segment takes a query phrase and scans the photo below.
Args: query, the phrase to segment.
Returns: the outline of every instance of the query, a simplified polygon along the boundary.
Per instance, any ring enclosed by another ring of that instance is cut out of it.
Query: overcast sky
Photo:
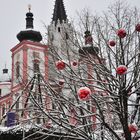
[[[0,50],[0,72],[1,74],[1,69],[3,69],[6,62],[8,68],[11,69],[11,54],[10,49],[16,45],[18,43],[19,43],[17,39],[16,38],[17,33],[20,31],[25,29],[25,15],[27,11],[27,8],[28,4],[32,4],[32,10],[31,10],[34,14],[34,25],[35,29],[40,31],[41,33],[45,33],[45,29],[43,26],[42,22],[43,22],[47,25],[49,25],[51,21],[55,0],[0,0]],[[80,11],[85,8],[89,8],[93,13],[94,14],[95,10],[97,13],[101,13],[101,12],[106,10],[110,3],[115,2],[115,0],[64,0],[64,3],[67,14],[69,19],[76,17],[76,11]],[[139,7],[140,9],[140,0],[126,0],[130,5]]]

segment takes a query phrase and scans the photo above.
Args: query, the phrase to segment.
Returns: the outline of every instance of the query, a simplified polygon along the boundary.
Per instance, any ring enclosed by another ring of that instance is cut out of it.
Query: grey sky
[[[31,10],[34,14],[35,21],[34,19],[34,21],[35,29],[40,31],[42,33],[46,32],[43,26],[42,21],[48,26],[51,21],[54,5],[54,1],[56,0],[0,0],[1,4],[0,5],[0,19],[1,17],[0,24],[0,75],[1,73],[1,69],[3,69],[6,62],[8,68],[11,69],[11,54],[10,49],[16,45],[18,43],[19,43],[17,39],[16,38],[17,33],[21,30],[25,30],[25,15],[27,11],[27,5],[30,4],[32,5],[32,10]],[[113,2],[115,2],[115,0],[64,0],[64,2],[68,18],[74,18],[76,14],[76,10],[79,11],[85,8],[86,7],[90,9],[93,13],[93,15],[95,11],[100,13],[101,11],[106,10],[109,4]],[[139,7],[140,9],[140,0],[126,0],[130,5]]]

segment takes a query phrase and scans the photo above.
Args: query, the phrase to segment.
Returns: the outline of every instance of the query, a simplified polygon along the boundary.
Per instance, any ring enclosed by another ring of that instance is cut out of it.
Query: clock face
[[[40,58],[40,53],[39,52],[35,52],[34,50],[33,55],[34,60],[35,58],[38,59]]]

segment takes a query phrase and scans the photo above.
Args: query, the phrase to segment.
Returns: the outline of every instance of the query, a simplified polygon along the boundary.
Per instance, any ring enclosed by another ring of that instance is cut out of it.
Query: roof
[[[32,30],[26,30],[22,31],[19,33],[17,35],[18,40],[21,42],[24,40],[29,40],[39,42],[42,40],[42,36],[41,36],[40,32]]]
[[[54,23],[57,24],[59,18],[61,24],[62,22],[67,20],[67,17],[64,5],[63,0],[56,0],[55,3],[54,11],[52,21],[56,22]]]
[[[26,30],[22,31],[17,34],[17,39],[21,42],[24,40],[29,40],[37,42],[40,42],[42,40],[42,36],[41,36],[40,32],[36,31],[33,30],[34,25],[33,24],[33,19],[34,21],[33,15],[34,14],[29,11],[26,15]]]

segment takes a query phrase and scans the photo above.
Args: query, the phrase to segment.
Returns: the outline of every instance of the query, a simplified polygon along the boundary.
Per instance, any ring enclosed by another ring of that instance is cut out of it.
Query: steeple
[[[64,5],[63,0],[56,0],[55,3],[54,11],[52,21],[54,21],[56,26],[57,23],[59,19],[60,23],[62,23],[62,21],[66,21],[67,19],[67,17]]]
[[[85,39],[85,47],[83,47],[80,49],[79,50],[79,54],[82,55],[86,55],[88,53],[93,55],[97,55],[99,52],[99,48],[94,46],[93,45],[93,39],[91,34],[89,30],[87,29],[85,32],[85,37],[84,35]]]
[[[40,32],[36,31],[33,30],[33,26],[34,28],[33,23],[34,18],[33,17],[33,13],[31,13],[31,7],[29,4],[28,8],[29,12],[26,13],[26,30],[22,31],[19,33],[17,35],[18,40],[21,42],[24,40],[29,40],[37,42],[40,42],[42,40],[42,36],[41,36]]]

